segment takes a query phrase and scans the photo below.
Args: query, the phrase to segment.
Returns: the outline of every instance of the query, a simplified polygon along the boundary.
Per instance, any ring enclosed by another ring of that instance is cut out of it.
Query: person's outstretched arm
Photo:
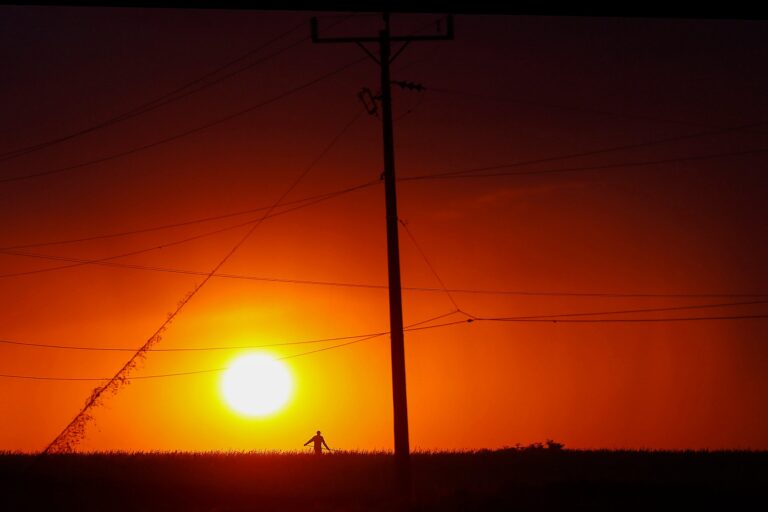
[[[305,443],[304,444],[303,446],[306,446],[313,441],[314,438],[312,438]]]
[[[328,446],[324,439],[323,440],[323,445],[324,445],[326,449],[330,451],[331,450]]]

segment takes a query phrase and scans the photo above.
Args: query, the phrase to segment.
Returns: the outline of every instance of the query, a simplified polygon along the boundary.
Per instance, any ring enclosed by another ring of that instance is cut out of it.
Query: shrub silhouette
[[[565,444],[556,442],[555,441],[551,439],[547,439],[545,443],[547,448],[547,449],[554,450],[562,450]]]

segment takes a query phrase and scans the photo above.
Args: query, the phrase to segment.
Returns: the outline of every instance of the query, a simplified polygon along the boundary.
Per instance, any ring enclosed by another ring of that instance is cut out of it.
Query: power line
[[[260,222],[265,219],[274,217],[298,210],[350,192],[370,186],[379,182],[373,181],[365,185],[353,187],[332,193],[324,194],[315,199],[281,211],[268,214],[259,218],[202,233],[153,246],[96,259],[73,258],[61,256],[45,255],[18,251],[0,250],[0,253],[11,255],[44,259],[73,262],[72,264],[12,273],[0,274],[0,278],[17,277],[67,269],[80,266],[93,264],[129,268],[141,269],[141,265],[119,264],[110,261],[116,259],[132,256],[181,244],[218,234],[245,226]],[[186,274],[207,276],[207,272],[194,272],[176,271],[169,269],[163,271]],[[150,267],[146,267],[146,270],[155,270]]]
[[[548,319],[527,317],[519,318],[486,318],[478,317],[444,323],[435,325],[416,328],[406,328],[406,331],[425,330],[462,324],[468,324],[478,321],[517,322],[566,323],[634,323],[653,322],[714,321],[752,319],[768,319],[768,314],[765,315],[748,315],[660,318],[631,319],[627,318],[611,319]],[[101,381],[108,380],[108,378],[56,377],[7,374],[0,374],[0,378],[54,381]],[[377,338],[390,333],[387,332],[372,334],[362,338],[336,345],[297,354],[276,358],[282,360],[300,357],[320,352],[332,350]],[[131,380],[139,379],[143,380],[221,372],[228,368],[215,368],[202,370],[140,376],[131,377]]]
[[[474,174],[482,171],[493,170],[524,165],[516,163],[504,164],[478,168],[473,168],[462,171],[441,172],[433,174],[428,174],[403,178],[404,181],[430,179],[449,179],[480,178],[506,176],[515,176],[560,173],[578,172],[607,169],[646,166],[723,158],[767,153],[768,149],[760,149],[713,154],[633,162],[628,162],[608,164],[537,170],[501,172],[492,173]]]
[[[408,181],[428,179],[455,179],[544,174],[588,171],[613,168],[643,166],[709,159],[765,153],[768,149],[756,149],[743,151],[655,160],[636,162],[628,162],[602,165],[512,172],[505,172],[468,175],[459,173],[471,173],[517,166],[523,164],[517,163],[502,164],[490,166],[400,178],[397,181]],[[83,242],[137,234],[195,224],[237,216],[264,210],[269,207],[260,207],[252,209],[215,215],[191,220],[132,230],[68,239],[27,244],[22,244],[0,247],[0,251],[14,249],[29,248]],[[295,204],[326,195],[322,194],[284,203],[284,205]],[[369,182],[358,186],[365,187],[374,184]]]
[[[145,357],[147,349],[159,342],[160,336],[191,299],[207,284],[211,278],[246,241],[261,224],[264,220],[288,195],[336,144],[356,120],[360,117],[360,113],[356,113],[352,118],[320,153],[291,184],[274,203],[261,219],[255,223],[250,228],[212,269],[209,274],[184,297],[166,319],[145,342],[114,375],[106,384],[98,387],[93,391],[83,407],[74,418],[56,437],[45,449],[43,453],[71,451],[74,447],[85,434],[85,428],[91,416],[88,412],[91,408],[99,403],[105,391],[115,394],[127,380],[130,373],[135,367],[139,358]]]
[[[666,294],[606,292],[574,292],[552,291],[510,290],[452,288],[448,290],[453,293],[502,295],[544,297],[604,298],[640,298],[644,299],[659,298],[667,299],[700,298],[733,298],[768,297],[768,293],[670,293]],[[347,286],[386,287],[382,285],[364,285],[344,283],[339,283],[304,281],[295,281],[301,284],[314,284]],[[418,287],[404,287],[403,289],[414,291],[435,292],[444,291],[440,288]],[[219,277],[230,277],[220,273]],[[248,276],[230,276],[237,277],[251,278]]]
[[[389,330],[370,333],[315,339],[252,345],[196,347],[166,348],[150,348],[145,352],[183,352],[237,350],[290,346],[323,343],[331,341],[353,340],[360,338],[367,338],[389,334]],[[90,351],[136,352],[136,347],[97,347],[51,344],[34,343],[0,339],[0,344],[14,345],[35,348],[58,349],[67,350]],[[419,326],[457,313],[457,310],[409,325],[405,330],[410,331],[423,330]]]
[[[444,314],[409,326],[404,330],[415,331],[423,329],[419,325],[431,322],[460,312],[471,320],[501,322],[549,321],[565,319],[570,317],[615,315],[633,313],[655,313],[675,311],[688,311],[693,310],[768,304],[768,300],[760,301],[730,302],[714,304],[699,304],[658,308],[631,309],[538,315],[495,317],[482,317],[468,314],[459,309]],[[311,344],[370,337],[381,336],[389,333],[389,331],[377,332],[338,337],[264,344],[260,345],[245,345],[217,347],[190,347],[155,349],[150,348],[146,352],[199,352],[221,350],[236,350]],[[0,343],[8,345],[14,345],[37,348],[47,348],[68,350],[130,352],[135,352],[136,348],[108,347],[93,347],[36,343],[0,339]],[[762,315],[747,315],[745,316],[713,317],[693,317],[700,319],[710,319],[719,320],[729,318],[762,318]],[[617,319],[622,322],[637,321],[677,321],[676,318],[666,319]],[[588,319],[589,322],[606,320],[615,321],[612,319]]]
[[[368,337],[343,343],[298,354],[277,358],[280,360],[284,360],[322,352],[332,350],[343,347],[377,338],[386,334],[392,334],[391,333],[372,335]],[[427,330],[436,328],[471,323],[473,319],[466,319],[430,326],[404,328],[404,330],[412,331],[421,330]],[[456,312],[452,312],[447,314],[435,318],[443,317]],[[431,321],[433,320],[426,320],[428,321],[419,322],[419,324]]]
[[[193,134],[221,124],[292,95],[344,71],[367,59],[364,57],[351,62],[284,92],[246,108],[198,126],[153,142],[139,146],[103,157],[80,163],[54,169],[16,176],[0,178],[0,183],[5,183],[19,181],[61,173],[108,161],[149,149]]]
[[[453,179],[527,175],[557,173],[576,172],[614,168],[644,166],[672,163],[765,153],[768,149],[757,149],[753,150],[655,160],[636,162],[628,162],[602,165],[525,171],[491,173],[472,175],[457,174],[460,172],[468,173],[512,167],[519,165],[514,163],[467,169],[462,171],[454,171],[401,178],[398,181],[408,181],[426,179]],[[260,207],[252,209],[205,217],[191,220],[132,230],[77,238],[0,247],[0,251],[12,249],[29,248],[82,242],[137,234],[189,225],[243,215],[267,209],[269,207]],[[285,205],[294,204],[326,195],[322,194],[284,203]],[[369,182],[358,186],[363,187],[373,184]]]
[[[704,309],[768,304],[768,300],[757,300],[755,301],[749,301],[722,303],[695,305],[690,305],[650,308],[617,310],[590,312],[565,313],[541,315],[512,316],[506,317],[472,317],[480,320],[507,321],[521,321],[531,319],[541,319],[571,317],[608,315],[638,313],[663,312]]]
[[[371,340],[389,334],[388,332],[374,334],[360,339],[331,346],[282,357],[275,359],[280,360],[291,359],[326,351],[333,350],[361,342]],[[59,381],[100,381],[109,380],[109,378],[60,377],[0,374],[0,378],[10,378],[32,380]],[[215,368],[211,369],[140,376],[130,377],[131,380],[145,380],[181,376],[195,375],[209,373],[217,373],[227,370],[227,368]],[[416,328],[409,328],[409,331],[422,330],[426,330],[462,324],[472,323],[472,319],[467,319],[428,326]]]
[[[456,309],[457,312],[462,312],[460,307],[430,261],[410,230],[406,222],[402,219],[398,219],[400,224],[419,253],[435,277],[450,301]]]
[[[403,285],[402,290],[409,291],[436,293],[475,294],[536,297],[606,298],[613,299],[626,299],[630,298],[647,299],[732,298],[753,298],[768,297],[768,293],[656,293],[582,292],[514,290],[420,287]],[[79,263],[75,266],[92,264],[136,270],[203,276],[208,273],[204,271],[187,270],[171,267],[120,263],[103,259],[87,259],[23,252],[15,252],[0,250],[0,252],[11,255]],[[283,278],[226,273],[217,273],[213,277],[219,278],[290,284],[386,290],[389,286],[380,284]],[[73,267],[71,265],[30,271],[36,273]],[[300,208],[298,207],[270,215],[273,217]],[[14,277],[25,273],[0,275],[0,277]],[[125,255],[117,255],[108,258],[119,258]],[[156,248],[140,250],[145,252]],[[370,184],[379,183],[378,179]],[[206,233],[199,237],[210,235]]]
[[[672,137],[638,143],[615,146],[558,156],[548,157],[517,162],[501,164],[470,169],[450,171],[426,175],[401,178],[403,180],[432,179],[436,177],[441,177],[462,174],[481,172],[491,170],[535,164],[601,154],[629,149],[634,149],[683,140],[744,130],[768,124],[768,122],[759,122],[714,130],[705,131]],[[756,151],[766,151],[761,149]],[[706,157],[710,159],[711,155]]]
[[[387,334],[380,332],[357,335],[296,341],[288,342],[271,343],[255,345],[227,346],[217,347],[194,347],[172,348],[150,348],[146,352],[170,352],[221,351],[279,347],[309,344],[314,344],[332,341],[355,339],[374,335]],[[34,343],[0,339],[0,344],[14,345],[35,348],[58,349],[66,350],[89,351],[128,352],[136,352],[136,347],[96,347],[50,344]]]
[[[259,221],[261,218],[244,222],[176,240],[132,251],[95,259],[85,259],[71,258],[56,256],[34,255],[35,254],[13,251],[2,251],[3,254],[17,256],[30,257],[63,261],[71,261],[75,262],[71,264],[3,274],[0,274],[0,278],[7,278],[18,277],[62,270],[92,264],[105,264],[111,260],[126,257],[132,256],[181,244],[206,237],[211,236],[242,227],[251,225]],[[198,275],[205,275],[208,273],[203,272]]]
[[[185,221],[129,230],[83,237],[15,245],[0,247],[0,252],[10,250],[69,244],[126,236],[180,227],[245,215],[251,213],[268,210],[269,206],[250,209],[204,217]],[[284,202],[280,206],[287,206],[320,199],[330,198],[345,193],[369,187],[380,183],[380,180],[374,180],[340,190],[314,195],[291,201]],[[281,215],[286,209],[270,216]]]
[[[705,126],[704,124],[692,122],[661,118],[650,116],[632,114],[601,110],[578,106],[557,104],[526,99],[500,96],[442,88],[428,87],[427,91],[445,95],[462,96],[470,98],[506,103],[514,103],[537,107],[566,111],[575,111],[607,116],[618,117],[669,124],[674,124],[690,126]]]
[[[766,153],[768,149],[756,149],[744,151],[656,160],[637,162],[628,162],[602,165],[526,171],[506,172],[465,175],[457,172],[471,173],[486,170],[517,166],[514,163],[510,164],[468,169],[463,171],[454,171],[401,178],[398,181],[407,181],[427,179],[454,179],[528,175],[558,173],[577,172],[615,168],[644,166],[737,156]],[[0,251],[15,249],[39,247],[82,242],[131,235],[184,226],[247,214],[267,209],[269,207],[260,207],[252,209],[234,212],[174,223],[151,227],[79,238],[0,247]],[[322,194],[284,203],[286,205],[298,203],[326,195]],[[358,186],[365,187],[374,184],[370,182]]]
[[[282,53],[287,50],[294,47],[296,43],[280,50],[249,65],[225,76],[208,82],[206,80],[215,76],[226,69],[244,60],[302,28],[306,24],[302,23],[282,33],[243,55],[220,66],[152,100],[148,101],[120,114],[93,125],[60,137],[53,138],[36,144],[0,153],[0,162],[16,158],[92,132],[118,123],[156,109],[169,103],[211,86]],[[203,83],[197,88],[190,89],[191,87]],[[301,42],[309,39],[305,37]]]
[[[228,62],[154,99],[137,106],[123,113],[96,124],[66,135],[54,138],[32,145],[0,153],[0,162],[16,158],[72,139],[124,121],[151,111],[222,82],[277,56],[309,40],[308,36],[304,37],[299,40],[268,55],[217,78],[213,78],[225,70],[247,59],[280,40],[305,27],[305,22],[301,22],[292,28],[272,38],[263,44]],[[329,26],[329,29],[357,15],[346,15]],[[191,88],[199,83],[199,87]]]
[[[563,319],[555,318],[547,319],[525,318],[476,318],[476,320],[481,321],[514,322],[553,323],[649,323],[672,322],[707,321],[741,320],[748,319],[764,319],[768,318],[768,314],[751,315],[717,316],[693,317],[650,318],[624,318],[602,319]]]

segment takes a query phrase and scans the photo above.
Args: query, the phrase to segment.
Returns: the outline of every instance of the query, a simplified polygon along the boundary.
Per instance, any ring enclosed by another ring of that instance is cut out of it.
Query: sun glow
[[[285,364],[266,354],[249,354],[238,358],[231,364],[222,377],[221,390],[226,403],[234,410],[241,414],[248,416],[266,416],[279,410],[289,401],[293,388],[293,379]]]

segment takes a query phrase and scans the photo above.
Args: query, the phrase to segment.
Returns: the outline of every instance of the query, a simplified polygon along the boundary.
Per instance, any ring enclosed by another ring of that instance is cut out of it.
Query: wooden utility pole
[[[384,27],[377,36],[361,37],[340,37],[320,38],[318,32],[318,23],[316,18],[311,19],[312,41],[316,43],[354,43],[361,47],[370,57],[380,65],[380,94],[372,99],[381,101],[383,141],[384,172],[386,211],[391,347],[395,455],[400,489],[404,495],[409,496],[411,487],[405,359],[401,289],[395,168],[391,96],[390,64],[397,58],[407,45],[414,41],[436,41],[453,39],[453,18],[448,16],[446,26],[446,32],[442,34],[421,36],[391,36],[389,13],[383,13]],[[364,43],[379,43],[379,54],[378,58],[366,47]],[[392,55],[391,42],[402,42],[400,48]]]

